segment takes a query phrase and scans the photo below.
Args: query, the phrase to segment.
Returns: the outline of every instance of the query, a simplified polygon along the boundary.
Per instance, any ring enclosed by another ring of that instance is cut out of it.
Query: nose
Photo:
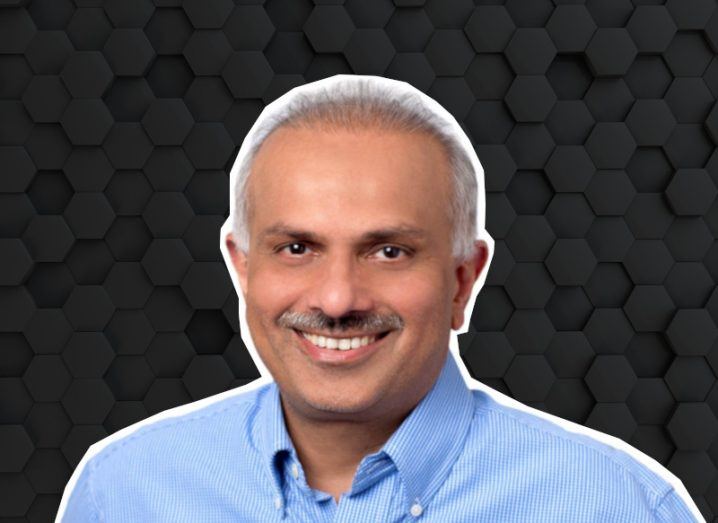
[[[371,300],[368,292],[366,275],[361,272],[359,265],[352,255],[348,253],[344,254],[337,253],[332,255],[327,254],[317,277],[315,285],[311,288],[308,306],[322,310],[327,316],[338,318],[353,312],[370,310],[371,306]]]

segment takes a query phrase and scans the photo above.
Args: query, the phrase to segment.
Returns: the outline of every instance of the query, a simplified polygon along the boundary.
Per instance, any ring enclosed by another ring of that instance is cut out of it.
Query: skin
[[[350,487],[360,459],[380,448],[433,385],[447,357],[450,331],[463,325],[464,311],[474,284],[486,264],[489,249],[484,241],[476,240],[476,255],[462,264],[452,257],[451,225],[445,209],[450,203],[449,162],[441,145],[428,135],[366,128],[358,130],[280,127],[265,141],[255,160],[248,184],[250,245],[247,255],[238,249],[231,233],[226,242],[247,306],[247,320],[257,351],[279,386],[285,421],[310,487],[332,494],[336,502]],[[320,311],[335,319],[354,313],[397,314],[404,322],[403,328],[391,332],[382,342],[381,348],[356,365],[337,366],[316,363],[300,350],[300,339],[293,329],[277,326],[277,318],[286,311],[305,312]],[[422,237],[395,235],[378,242],[361,241],[366,232],[404,225],[421,231]],[[311,240],[282,232],[266,233],[279,223],[313,235]]]

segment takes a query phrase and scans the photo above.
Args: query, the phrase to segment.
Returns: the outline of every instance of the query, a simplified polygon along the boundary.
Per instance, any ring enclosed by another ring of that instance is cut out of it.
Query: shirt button
[[[274,499],[274,504],[276,509],[280,509],[282,505],[282,500],[280,496],[276,496]]]
[[[291,473],[294,478],[297,479],[299,475],[299,471],[298,467],[296,463],[293,463],[291,466]]]
[[[417,517],[421,515],[423,511],[423,510],[422,506],[418,503],[416,503],[411,506],[410,511],[411,515],[415,517]]]

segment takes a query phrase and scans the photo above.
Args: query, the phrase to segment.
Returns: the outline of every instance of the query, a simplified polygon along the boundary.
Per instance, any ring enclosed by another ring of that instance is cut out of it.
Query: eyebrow
[[[397,225],[378,229],[366,232],[360,236],[359,243],[382,242],[409,237],[419,240],[427,239],[427,234],[424,230],[408,225]],[[267,228],[259,234],[260,241],[271,236],[285,236],[297,240],[306,241],[314,243],[321,243],[322,237],[312,232],[298,229],[290,226],[282,222],[279,222]]]

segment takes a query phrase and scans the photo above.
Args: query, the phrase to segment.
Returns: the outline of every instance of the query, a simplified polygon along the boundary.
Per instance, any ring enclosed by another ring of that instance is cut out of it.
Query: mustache
[[[402,318],[395,314],[380,315],[376,314],[352,314],[343,316],[339,318],[334,318],[326,315],[320,311],[306,313],[291,311],[285,311],[277,320],[277,324],[281,327],[306,331],[313,330],[317,331],[340,332],[350,330],[358,330],[366,332],[381,332],[389,330],[397,330],[404,327],[404,322]]]

